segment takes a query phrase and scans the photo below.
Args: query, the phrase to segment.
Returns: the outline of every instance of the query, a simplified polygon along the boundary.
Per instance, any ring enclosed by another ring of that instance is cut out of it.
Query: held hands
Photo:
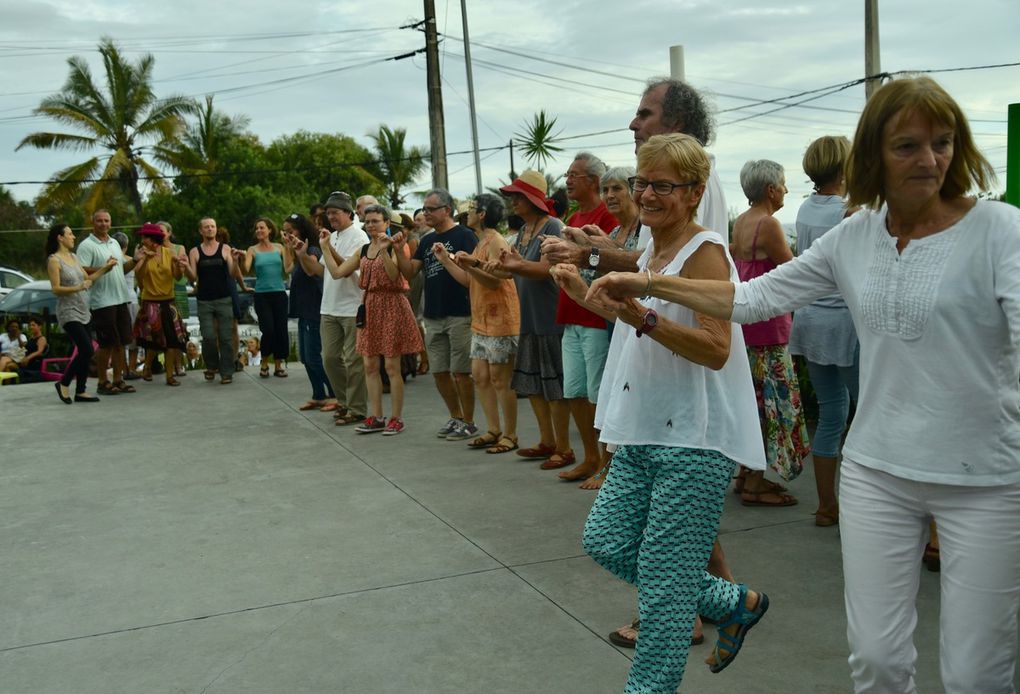
[[[590,247],[592,244],[590,235],[587,232],[587,227],[593,225],[586,225],[586,227],[580,228],[569,227],[569,226],[563,228],[561,233],[569,240],[581,247]],[[545,245],[543,242],[543,254],[545,251]]]
[[[648,277],[646,273],[612,272],[595,280],[587,292],[586,301],[612,311],[622,312],[627,311],[631,304],[636,304],[631,297],[642,296],[647,291],[648,283]]]
[[[81,291],[87,291],[92,285],[92,280],[88,278],[87,278],[82,282]]]
[[[566,263],[580,265],[585,255],[584,249],[572,241],[557,237],[548,237],[543,240],[541,249],[542,254],[551,265]]]
[[[393,248],[402,249],[406,242],[406,237],[403,231],[399,231],[391,235],[393,236],[388,237]]]
[[[550,273],[557,285],[566,291],[570,294],[583,296],[587,289],[587,286],[581,277],[578,268],[572,264],[561,263],[550,268]]]
[[[465,269],[478,266],[474,257],[466,251],[460,250],[453,256],[453,261],[459,266]]]
[[[435,242],[432,247],[432,252],[435,257],[441,262],[448,261],[450,257],[447,250],[445,246],[441,243]]]
[[[498,264],[496,265],[497,269],[512,273],[517,271],[522,267],[523,259],[515,247],[511,247],[508,249],[501,249]]]

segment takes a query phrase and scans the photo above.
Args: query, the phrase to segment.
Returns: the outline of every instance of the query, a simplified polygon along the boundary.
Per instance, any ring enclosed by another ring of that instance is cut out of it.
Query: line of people
[[[971,188],[987,190],[994,173],[975,147],[963,111],[933,80],[902,78],[881,87],[864,108],[854,139],[824,137],[808,147],[803,166],[816,188],[798,214],[796,258],[773,214],[785,204],[785,171],[773,161],[751,160],[740,173],[749,206],[727,234],[727,213],[713,158],[704,148],[713,138],[711,115],[699,93],[681,81],[655,79],[645,90],[632,123],[638,167],[609,169],[591,153],[578,153],[566,173],[567,195],[577,209],[563,224],[540,172],[529,171],[501,189],[523,226],[510,240],[497,231],[505,213],[501,197],[484,193],[473,200],[463,226],[447,190],[429,190],[421,210],[423,234],[373,200],[335,191],[326,200],[321,224],[296,214],[286,220],[281,244],[270,219],[258,221],[255,245],[243,252],[215,242],[215,221],[188,259],[162,250],[156,230],[144,225],[142,253],[128,259],[95,233],[79,246],[80,268],[68,260],[74,236],[60,228],[51,249],[63,301],[90,291],[91,320],[100,344],[99,363],[114,356],[114,387],[120,388],[125,330],[118,288],[99,285],[131,268],[144,291],[134,332],[147,347],[177,349],[171,284],[182,273],[199,284],[204,353],[221,355],[207,370],[230,383],[228,286],[238,267],[254,268],[264,356],[274,356],[277,376],[285,375],[280,328],[288,311],[282,278],[292,272],[289,312],[303,322],[299,348],[314,389],[306,408],[322,407],[361,433],[404,431],[401,357],[424,351],[449,418],[436,435],[496,454],[514,451],[569,479],[600,489],[584,529],[583,547],[598,563],[638,588],[639,619],[621,637],[638,647],[624,692],[674,692],[682,679],[690,645],[701,638],[701,618],[717,624],[718,638],[706,662],[714,673],[727,669],[771,604],[767,595],[735,581],[716,536],[730,478],[746,506],[786,506],[797,502],[781,484],[763,478],[769,466],[785,481],[796,478],[810,450],[818,484],[817,526],[841,525],[851,671],[856,692],[911,692],[916,655],[911,644],[919,566],[930,519],[940,524],[943,557],[942,681],[948,692],[1010,692],[1016,658],[1020,560],[1020,360],[1015,347],[1020,324],[1020,212],[1001,204],[964,197]],[[809,444],[789,353],[804,355],[820,402],[820,427]],[[517,396],[529,398],[541,438],[535,446],[518,447]],[[415,280],[421,283],[423,333],[407,294]],[[578,462],[569,443],[572,418],[585,452]],[[861,399],[844,447],[842,442],[851,399],[855,400]],[[383,409],[383,370],[392,389],[390,417]],[[476,387],[485,417],[484,432],[474,421]],[[70,335],[85,314],[65,312]],[[841,451],[844,456],[838,504],[835,473]],[[57,393],[70,401],[66,374]]]

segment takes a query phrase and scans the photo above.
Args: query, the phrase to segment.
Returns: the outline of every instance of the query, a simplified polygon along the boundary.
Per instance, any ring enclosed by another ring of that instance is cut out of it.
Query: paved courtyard
[[[228,387],[205,383],[197,371],[176,388],[138,381],[139,394],[103,398],[99,405],[61,405],[49,384],[0,387],[4,450],[0,473],[0,693],[107,693],[497,693],[608,694],[621,691],[633,652],[611,646],[605,636],[635,613],[635,592],[584,557],[578,538],[593,496],[512,455],[492,456],[434,438],[433,431],[447,419],[430,376],[408,382],[407,431],[398,437],[359,436],[318,412],[298,412],[310,389],[300,365],[292,365],[289,378],[260,380],[249,370]],[[849,690],[837,529],[813,526],[813,481],[809,470],[790,487],[803,504],[787,509],[749,509],[729,494],[720,536],[736,576],[771,595],[772,608],[729,670],[713,676],[702,663],[715,633],[707,629],[705,645],[693,647],[682,692],[725,693],[844,694]],[[923,572],[917,637],[920,692],[942,692],[937,670],[938,575]],[[521,400],[522,442],[535,443],[537,433],[528,406]]]

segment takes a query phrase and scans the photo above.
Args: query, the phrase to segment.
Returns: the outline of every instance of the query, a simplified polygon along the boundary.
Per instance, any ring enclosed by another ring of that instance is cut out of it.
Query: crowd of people
[[[405,432],[403,379],[409,370],[431,374],[447,411],[435,435],[496,456],[514,453],[598,492],[584,530],[583,547],[601,566],[638,587],[638,620],[609,636],[615,643],[637,647],[625,692],[674,692],[682,680],[690,645],[703,639],[702,622],[716,623],[718,638],[706,662],[714,673],[727,668],[770,605],[768,596],[736,581],[716,535],[726,492],[732,486],[745,506],[780,507],[799,503],[781,483],[796,478],[810,455],[817,484],[816,526],[841,526],[852,679],[857,692],[913,692],[915,602],[921,555],[933,520],[941,530],[942,678],[947,692],[1013,692],[1020,591],[1020,285],[1020,211],[966,194],[988,189],[995,174],[975,147],[964,112],[938,84],[925,77],[897,79],[878,90],[865,107],[853,139],[829,135],[809,144],[802,165],[815,188],[797,213],[795,250],[774,215],[786,203],[786,172],[776,161],[749,160],[739,175],[748,206],[730,228],[712,154],[713,120],[702,95],[678,79],[651,81],[632,120],[637,162],[610,167],[590,152],[577,152],[565,173],[566,209],[549,197],[546,175],[528,170],[499,191],[474,197],[462,214],[446,189],[431,189],[413,216],[390,210],[374,198],[335,191],[305,214],[256,221],[248,249],[230,247],[210,216],[200,221],[201,243],[189,251],[173,245],[167,223],[142,225],[133,256],[110,233],[110,215],[101,209],[92,216],[93,231],[76,249],[71,228],[57,223],[47,238],[48,271],[58,299],[58,319],[77,351],[56,389],[64,403],[98,400],[85,389],[95,336],[99,395],[133,393],[125,353],[131,345],[145,349],[143,378],[151,379],[152,354],[164,353],[166,385],[177,386],[178,366],[202,364],[205,379],[231,384],[238,353],[236,325],[244,275],[252,271],[261,339],[250,339],[244,358],[264,376],[287,377],[288,318],[298,319],[298,353],[312,388],[303,410],[319,409],[360,434]],[[792,355],[803,356],[819,405],[818,429],[809,439]],[[180,290],[195,283],[202,345],[189,341],[181,319]],[[539,440],[519,440],[518,399],[528,398]],[[8,327],[4,345],[24,342]],[[571,421],[582,450],[571,446]],[[475,422],[476,392],[484,419]]]

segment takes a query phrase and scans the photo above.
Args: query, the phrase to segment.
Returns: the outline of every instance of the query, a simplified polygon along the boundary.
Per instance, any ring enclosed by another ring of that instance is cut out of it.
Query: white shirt
[[[940,233],[910,241],[901,254],[885,226],[886,210],[862,210],[813,243],[804,254],[761,277],[736,287],[732,320],[749,324],[803,305],[840,291],[851,312],[860,342],[860,402],[843,450],[845,458],[905,479],[970,487],[1020,483],[1020,268],[1020,210],[1001,202],[979,201],[958,223]]]
[[[352,275],[338,280],[333,278],[324,262],[320,257],[319,261],[324,267],[323,291],[320,314],[338,317],[355,317],[359,306],[362,302],[362,291],[359,286],[360,271],[355,271]],[[359,254],[361,247],[370,241],[358,222],[354,223],[342,231],[333,231],[330,236],[330,243],[340,256],[346,259],[352,255]],[[329,249],[323,249],[324,254]]]
[[[710,162],[710,173],[706,183],[706,189],[695,215],[695,222],[706,229],[718,233],[722,238],[727,248],[729,239],[729,218],[722,186],[717,174],[714,155],[708,154]],[[639,232],[638,249],[644,251],[651,239],[651,232],[649,227],[642,225]]]
[[[634,328],[617,320],[606,362],[596,413],[595,428],[601,430],[601,441],[618,445],[653,445],[714,450],[751,469],[764,470],[766,463],[754,390],[742,332],[738,325],[731,323],[731,342],[729,356],[723,368],[717,371],[680,357],[649,336],[638,337]],[[714,232],[705,231],[695,235],[662,271],[662,275],[678,275],[689,257],[705,243],[716,243],[723,247],[730,265],[730,280],[737,281],[737,274],[722,237]],[[660,317],[691,327],[699,327],[694,311],[674,303],[649,297],[638,302],[656,311]],[[638,267],[643,270],[651,253],[650,247],[639,257]]]

